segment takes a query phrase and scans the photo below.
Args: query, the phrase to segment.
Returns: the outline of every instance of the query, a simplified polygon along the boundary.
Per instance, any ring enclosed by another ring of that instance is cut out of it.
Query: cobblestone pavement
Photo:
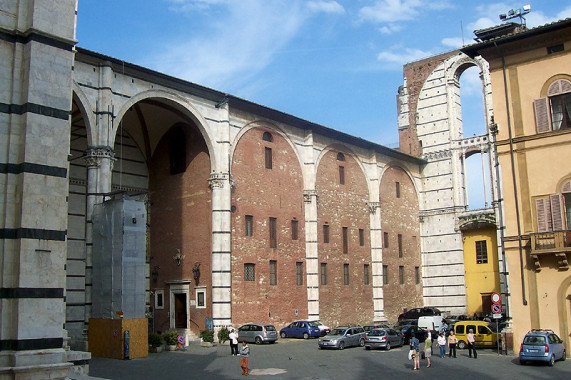
[[[408,347],[394,348],[389,351],[375,350],[367,351],[359,347],[342,350],[319,350],[315,339],[309,340],[280,339],[276,344],[251,345],[250,376],[256,379],[303,379],[320,380],[335,379],[354,380],[369,379],[438,378],[444,380],[453,378],[465,380],[474,379],[507,379],[571,379],[571,360],[557,362],[554,367],[533,364],[524,366],[519,365],[517,357],[501,355],[490,349],[479,349],[477,359],[468,358],[467,350],[459,350],[457,358],[441,358],[437,355],[433,355],[431,368],[426,368],[426,360],[421,360],[421,371],[412,371],[412,362],[407,360]],[[186,351],[166,352],[150,354],[147,358],[120,361],[111,359],[93,358],[90,367],[90,376],[114,380],[189,379],[235,379],[244,378],[239,367],[239,357],[230,356],[230,349],[228,345],[205,348],[193,343]]]

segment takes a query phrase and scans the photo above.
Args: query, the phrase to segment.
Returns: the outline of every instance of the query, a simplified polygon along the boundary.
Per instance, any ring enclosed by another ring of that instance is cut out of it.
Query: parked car
[[[422,343],[425,339],[425,334],[428,332],[424,329],[420,328],[416,325],[406,325],[400,330],[403,341],[403,344],[409,344],[411,338],[414,336]],[[432,340],[433,340],[437,337],[433,336],[432,336]]]
[[[453,326],[456,322],[461,321],[471,320],[471,317],[470,317],[466,315],[452,315],[445,317],[445,318],[450,326]]]
[[[420,308],[414,308],[403,313],[398,316],[398,321],[400,322],[406,320],[416,320],[422,316],[430,316],[441,315],[440,310],[434,307],[422,307]]]
[[[541,330],[532,330],[526,334],[520,346],[519,358],[520,364],[524,365],[528,362],[534,361],[547,363],[549,366],[553,366],[556,360],[566,360],[566,351],[562,340],[551,330]]]
[[[365,349],[369,350],[372,348],[383,348],[388,351],[392,347],[403,346],[403,340],[401,334],[395,330],[390,328],[376,328],[369,331],[365,337]]]
[[[455,335],[458,340],[457,347],[460,349],[464,349],[467,345],[467,339],[466,337],[470,330],[473,330],[475,337],[475,346],[496,346],[500,335],[495,330],[495,324],[484,321],[470,320],[472,321],[459,321],[454,326]]]
[[[311,322],[318,324],[317,325],[320,330],[320,336],[323,336],[329,333],[330,332],[330,328],[327,326],[323,324],[318,320],[314,321]]]
[[[301,338],[308,339],[311,337],[320,337],[320,330],[318,326],[315,322],[305,321],[295,321],[280,330],[280,337],[285,338]]]
[[[238,330],[238,341],[240,342],[244,341],[253,343],[257,344],[261,344],[265,342],[274,343],[278,340],[278,335],[277,331],[273,325],[267,324],[247,324],[242,326]]]
[[[390,329],[391,327],[385,324],[373,324],[371,325],[367,325],[363,326],[363,328],[367,333],[374,329],[383,328]]]
[[[358,326],[351,327],[347,326],[340,326],[330,331],[328,335],[319,339],[318,346],[320,349],[327,348],[333,348],[342,350],[347,347],[355,346],[359,346],[363,347],[365,344],[365,339],[366,333],[362,327]]]

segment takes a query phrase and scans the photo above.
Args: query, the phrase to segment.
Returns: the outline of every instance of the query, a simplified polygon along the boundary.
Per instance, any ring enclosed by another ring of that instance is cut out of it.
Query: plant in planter
[[[169,351],[175,351],[176,349],[178,336],[178,332],[176,331],[172,330],[163,334],[163,338],[167,346]]]
[[[162,350],[162,339],[161,335],[157,334],[149,334],[148,338],[148,342],[152,352],[161,352]]]
[[[202,340],[201,346],[212,346],[214,341],[214,332],[211,330],[207,329],[200,331],[200,337]]]
[[[229,341],[229,331],[226,327],[222,327],[218,332],[217,334],[219,343],[224,344],[228,339]]]

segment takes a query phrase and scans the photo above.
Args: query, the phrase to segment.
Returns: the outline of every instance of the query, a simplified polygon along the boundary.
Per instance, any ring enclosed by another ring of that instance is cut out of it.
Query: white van
[[[422,316],[418,318],[418,327],[424,329],[433,331],[440,332],[442,324],[443,316],[438,315],[440,316]]]

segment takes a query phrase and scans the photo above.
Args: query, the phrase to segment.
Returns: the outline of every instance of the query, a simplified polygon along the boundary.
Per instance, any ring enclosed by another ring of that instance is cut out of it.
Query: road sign
[[[496,319],[500,319],[502,318],[502,314],[496,313],[498,314],[493,314],[493,318]]]
[[[501,305],[496,303],[495,302],[492,306],[492,312],[493,314],[497,314],[501,313]]]
[[[491,294],[491,299],[494,304],[496,304],[500,303],[501,297],[499,293],[495,292]]]

